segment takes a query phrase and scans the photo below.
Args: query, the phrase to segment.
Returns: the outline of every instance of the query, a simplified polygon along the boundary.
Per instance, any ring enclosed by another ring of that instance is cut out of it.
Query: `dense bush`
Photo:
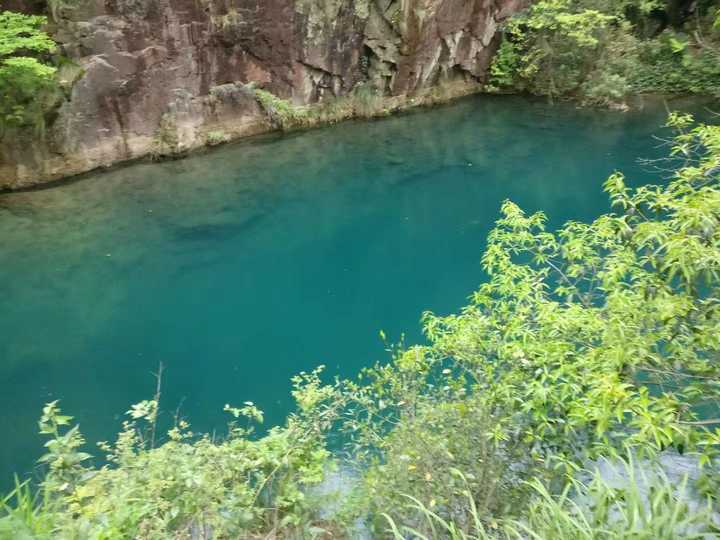
[[[591,104],[622,104],[627,96],[640,93],[690,93],[720,95],[720,11],[716,3],[700,2],[693,3],[693,11],[680,16],[674,14],[682,11],[660,0],[610,0],[602,1],[541,0],[515,16],[506,24],[503,41],[491,68],[490,89],[513,89],[547,96],[551,99],[568,96],[577,97]]]
[[[720,48],[717,44],[702,46],[684,34],[666,31],[654,39],[641,43],[637,49],[638,62],[630,79],[633,90],[640,92],[692,93],[720,95]]]
[[[80,448],[83,438],[53,402],[44,409],[40,431],[48,436],[47,473],[36,498],[22,485],[4,502],[6,516],[0,519],[0,538],[298,538],[355,536],[352,526],[360,519],[377,537],[593,539],[714,537],[718,531],[711,514],[719,510],[720,384],[720,126],[695,125],[691,116],[672,114],[667,124],[674,132],[669,158],[654,163],[663,182],[631,190],[619,172],[604,183],[615,210],[590,223],[570,222],[556,232],[547,231],[543,213],[528,215],[509,201],[490,236],[482,262],[489,277],[460,312],[451,316],[424,315],[426,346],[389,346],[391,362],[365,370],[358,379],[322,383],[319,370],[294,379],[298,413],[263,437],[253,437],[250,428],[232,425],[225,440],[193,436],[179,420],[160,445],[155,444],[159,398],[134,405],[116,443],[102,443],[109,465],[93,468]],[[649,465],[669,451],[691,457],[700,471],[687,488],[697,506],[665,480],[643,495],[632,477],[624,488],[611,487],[598,477],[586,483],[584,469],[603,459],[615,463],[637,459]],[[352,491],[330,515],[308,490],[333,465],[327,442],[343,447],[359,474]],[[237,419],[261,420],[263,414],[250,404],[227,410]]]
[[[39,489],[38,497],[31,496],[28,488],[21,484],[3,501],[7,516],[0,520],[0,539],[106,539],[139,538],[156,540],[166,538],[245,538],[269,533],[287,536],[307,537],[322,528],[314,528],[304,489],[322,480],[328,457],[322,436],[333,418],[333,410],[327,407],[316,373],[296,377],[294,392],[298,398],[298,412],[289,418],[286,426],[272,428],[264,437],[252,437],[252,423],[262,422],[262,413],[250,402],[239,408],[225,406],[233,418],[227,437],[219,441],[207,435],[195,436],[184,421],[178,419],[161,446],[155,446],[158,400],[145,401],[134,406],[128,412],[129,419],[114,443],[100,443],[109,465],[98,468],[85,466],[91,456],[79,450],[84,441],[76,426],[66,429],[73,418],[62,415],[57,402],[46,405],[40,423],[40,432],[51,438],[46,445],[48,453],[39,460],[47,465],[47,473]]]
[[[507,201],[497,227],[491,234],[482,262],[491,279],[472,296],[472,303],[458,314],[445,317],[425,314],[425,328],[430,345],[397,353],[394,363],[368,371],[366,383],[347,387],[358,408],[344,430],[355,435],[354,456],[366,456],[367,471],[361,499],[370,515],[386,512],[396,523],[417,529],[425,523],[424,514],[402,505],[403,494],[412,494],[430,510],[462,527],[477,518],[486,523],[523,508],[532,495],[523,479],[534,478],[555,490],[590,460],[629,453],[651,457],[669,448],[694,455],[707,467],[706,492],[717,496],[717,470],[711,467],[720,451],[719,407],[720,365],[720,127],[702,125],[688,131],[692,118],[672,114],[669,125],[678,131],[671,161],[657,164],[660,169],[679,167],[669,184],[629,190],[621,173],[613,174],[605,184],[617,213],[605,215],[590,224],[573,222],[556,232],[547,232],[543,213],[529,216]],[[463,498],[466,491],[474,501],[473,515]]]
[[[53,88],[56,69],[43,59],[55,49],[55,44],[42,29],[46,22],[45,17],[25,15],[8,11],[0,12],[0,138],[9,126],[40,124],[44,110],[43,95]]]

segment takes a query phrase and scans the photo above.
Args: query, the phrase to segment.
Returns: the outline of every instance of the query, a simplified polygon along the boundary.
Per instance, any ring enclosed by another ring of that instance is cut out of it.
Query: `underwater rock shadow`
[[[182,243],[221,243],[232,239],[246,233],[257,226],[266,219],[266,213],[255,214],[240,222],[210,223],[202,223],[197,225],[181,226],[177,226],[173,227],[171,232],[173,240]]]
[[[442,179],[444,180],[470,173],[479,173],[483,167],[474,167],[471,161],[466,162],[468,163],[451,166],[441,166],[430,170],[407,175],[398,178],[394,181],[390,182],[390,187],[401,189],[406,187],[410,187],[422,182],[433,181]],[[453,174],[457,171],[462,173],[462,175]]]

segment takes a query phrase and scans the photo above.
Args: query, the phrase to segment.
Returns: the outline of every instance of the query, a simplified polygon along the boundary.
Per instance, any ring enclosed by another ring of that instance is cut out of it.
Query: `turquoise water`
[[[483,278],[479,262],[485,239],[503,200],[509,197],[529,211],[545,209],[554,225],[569,219],[589,219],[608,209],[600,183],[616,168],[625,170],[635,185],[652,178],[635,158],[656,156],[664,110],[660,107],[633,113],[583,110],[510,97],[476,97],[446,107],[369,122],[352,122],[314,131],[256,139],[179,161],[129,166],[42,191],[0,195],[0,435],[0,486],[7,487],[13,471],[30,472],[43,447],[35,425],[44,402],[60,398],[64,410],[75,416],[91,445],[116,433],[130,404],[153,396],[157,363],[165,363],[162,409],[174,413],[177,408],[197,430],[223,429],[223,404],[252,400],[267,412],[267,423],[279,423],[291,408],[289,379],[295,373],[325,363],[329,373],[350,376],[363,367],[386,358],[379,329],[396,341],[404,331],[409,342],[420,340],[419,316],[425,308],[445,313],[457,309]]]

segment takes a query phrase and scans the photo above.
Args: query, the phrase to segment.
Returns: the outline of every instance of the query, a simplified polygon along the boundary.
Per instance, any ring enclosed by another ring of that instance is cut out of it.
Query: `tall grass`
[[[0,540],[34,540],[49,539],[52,528],[52,518],[45,505],[39,492],[34,492],[27,481],[21,483],[16,475],[15,480],[15,487],[4,499],[0,500]]]
[[[466,492],[471,520],[466,524],[457,524],[441,516],[441,512],[432,510],[416,498],[408,496],[408,508],[417,511],[424,519],[424,523],[412,526],[399,524],[388,514],[383,514],[389,525],[388,534],[395,540],[635,540],[705,540],[716,539],[720,530],[717,509],[713,512],[711,500],[703,501],[689,489],[686,476],[679,484],[675,484],[661,473],[650,477],[630,463],[624,465],[626,482],[622,488],[613,487],[595,471],[589,482],[573,481],[559,494],[553,494],[539,481],[530,481],[534,496],[528,508],[519,517],[496,522],[481,519],[470,493]]]

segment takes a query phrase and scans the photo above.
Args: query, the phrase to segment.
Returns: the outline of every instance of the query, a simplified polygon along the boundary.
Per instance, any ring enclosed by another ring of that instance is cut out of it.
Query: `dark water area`
[[[363,367],[386,359],[380,329],[394,342],[404,332],[409,343],[423,339],[418,318],[425,309],[445,314],[458,309],[484,278],[479,259],[502,200],[510,198],[528,211],[545,210],[553,226],[570,219],[588,220],[609,209],[601,182],[616,169],[624,170],[633,185],[658,178],[636,159],[664,155],[658,139],[666,111],[661,105],[630,113],[578,109],[517,98],[479,96],[440,108],[375,121],[346,123],[319,130],[255,139],[175,162],[134,164],[46,190],[0,195],[0,489],[9,486],[14,471],[29,474],[43,449],[36,425],[43,403],[56,399],[79,422],[92,454],[96,442],[114,437],[130,404],[152,397],[158,363],[165,364],[162,407],[170,416],[178,407],[196,431],[222,430],[227,420],[222,406],[251,400],[266,411],[266,424],[280,423],[292,408],[290,376],[324,363],[330,375],[353,376]]]

